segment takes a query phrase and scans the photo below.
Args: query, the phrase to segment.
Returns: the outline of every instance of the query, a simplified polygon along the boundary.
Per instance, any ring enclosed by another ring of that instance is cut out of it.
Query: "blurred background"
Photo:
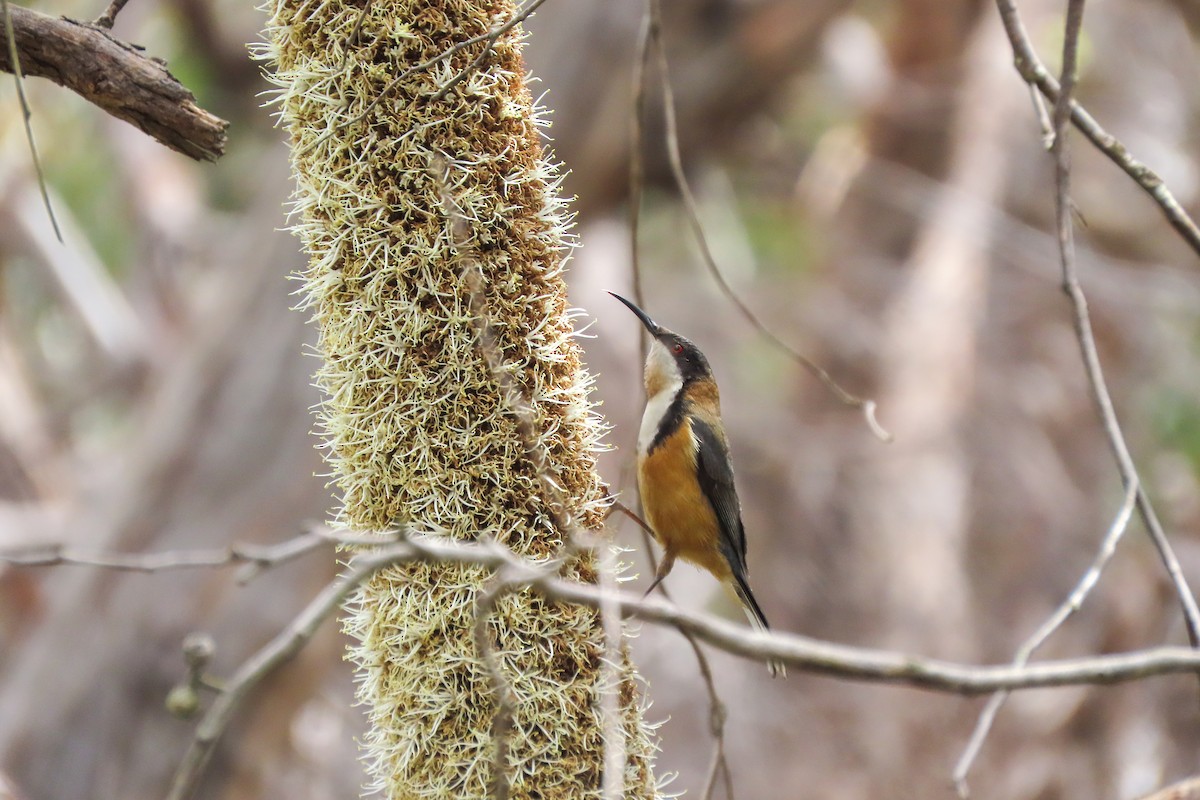
[[[962,0],[665,0],[665,27],[685,157],[717,262],[736,290],[777,335],[821,363],[850,391],[874,398],[894,444],[875,440],[861,418],[755,331],[705,273],[668,174],[658,92],[650,91],[641,251],[646,310],[705,350],[720,381],[748,534],[754,590],[777,629],[968,662],[1004,662],[1078,582],[1122,499],[1118,476],[1087,391],[1054,249],[1051,161],[992,4]],[[56,242],[38,196],[11,79],[0,83],[0,546],[61,543],[94,550],[153,551],[285,540],[332,509],[310,411],[313,331],[291,306],[302,257],[286,226],[287,152],[258,96],[267,86],[246,51],[265,15],[233,0],[135,0],[118,18],[114,32],[164,58],[205,107],[231,121],[228,154],[215,165],[192,163],[44,80],[27,81],[36,133],[66,245]],[[225,675],[287,622],[336,570],[326,551],[237,586],[233,569],[141,575],[77,567],[0,568],[0,776],[30,800],[158,799],[193,730],[163,710],[164,695],[183,673],[180,640],[195,629],[212,633],[218,648],[212,670]],[[1141,190],[1078,136],[1073,137],[1080,268],[1109,382],[1141,471],[1191,581],[1200,584],[1199,274],[1196,261]],[[581,243],[568,277],[574,302],[595,319],[585,344],[611,434],[602,472],[633,501],[633,449],[642,404],[636,321],[604,291],[630,291],[628,176],[633,65],[642,0],[554,1],[533,19],[527,57],[553,116],[553,148],[568,170]],[[799,675],[772,682],[762,667],[713,653],[716,681],[730,711],[726,739],[738,798],[952,798],[951,772],[984,702]],[[1200,703],[1191,677],[1104,688],[1026,692],[1009,700],[970,777],[976,798],[1130,798],[1200,770]],[[1200,14],[1192,0],[1093,0],[1085,21],[1079,98],[1197,214]],[[256,694],[221,747],[202,796],[227,800],[356,797],[361,778],[354,741],[362,722],[335,624]],[[1177,603],[1139,523],[1134,523],[1087,606],[1045,647],[1044,656],[1066,657],[1187,641]],[[689,648],[675,632],[645,627],[633,646],[663,738],[658,770],[673,791],[699,796],[711,752],[706,695]],[[667,581],[679,603],[741,618],[708,576],[681,564]],[[1023,0],[1020,7],[1035,44],[1054,69],[1065,3]],[[639,533],[620,531],[642,586],[649,571]],[[102,7],[63,0],[37,9],[90,19]]]

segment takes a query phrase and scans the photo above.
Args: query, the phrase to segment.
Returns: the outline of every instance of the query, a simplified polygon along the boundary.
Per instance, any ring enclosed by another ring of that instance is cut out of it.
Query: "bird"
[[[749,585],[746,539],[726,434],[721,419],[718,387],[706,357],[692,341],[658,324],[630,300],[608,292],[636,315],[651,336],[644,371],[644,380],[647,399],[637,444],[637,481],[646,521],[664,552],[647,596],[671,571],[677,558],[701,567],[734,592],[753,628],[768,632],[769,624]],[[767,664],[772,677],[784,675],[783,663],[772,660]]]

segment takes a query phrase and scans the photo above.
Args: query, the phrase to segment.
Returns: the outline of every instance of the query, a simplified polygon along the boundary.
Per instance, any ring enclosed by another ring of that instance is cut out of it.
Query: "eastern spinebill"
[[[637,460],[638,485],[646,521],[665,552],[647,594],[669,574],[677,558],[704,568],[736,594],[752,626],[766,632],[768,623],[748,584],[747,547],[727,441],[720,415],[719,391],[707,360],[694,343],[654,322],[647,314],[629,300],[609,292],[633,312],[649,332],[651,339],[644,370],[647,401],[638,439]],[[783,664],[772,661],[767,665],[772,676],[784,674]]]

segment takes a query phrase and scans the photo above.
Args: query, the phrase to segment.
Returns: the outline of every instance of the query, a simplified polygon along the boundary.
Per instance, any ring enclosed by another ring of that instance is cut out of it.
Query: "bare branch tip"
[[[894,442],[894,436],[879,423],[876,416],[877,405],[875,401],[871,400],[866,400],[861,402],[861,406],[865,420],[872,433],[883,442],[889,444]]]

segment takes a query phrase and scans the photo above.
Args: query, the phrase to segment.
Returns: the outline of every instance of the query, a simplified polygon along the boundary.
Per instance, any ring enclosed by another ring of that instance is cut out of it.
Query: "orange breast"
[[[640,462],[638,473],[639,490],[647,522],[654,531],[664,549],[675,552],[680,557],[707,570],[720,580],[728,580],[732,575],[719,547],[719,528],[716,516],[701,490],[696,477],[696,449],[689,422],[685,419],[681,426]]]

